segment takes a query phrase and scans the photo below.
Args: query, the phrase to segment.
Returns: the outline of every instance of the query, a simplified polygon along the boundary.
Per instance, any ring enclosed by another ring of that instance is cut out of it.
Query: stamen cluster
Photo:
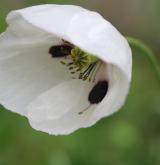
[[[97,72],[98,71],[101,64],[101,61],[95,56],[87,53],[83,51],[79,48],[77,47],[73,47],[72,51],[71,49],[71,54],[69,56],[65,57],[65,60],[68,60],[68,62],[61,61],[61,63],[67,66],[71,73],[72,74],[74,74],[78,72],[78,78],[84,80],[82,81],[89,80],[89,82],[93,81],[93,82],[95,81],[95,77]],[[74,76],[73,78],[75,78]]]

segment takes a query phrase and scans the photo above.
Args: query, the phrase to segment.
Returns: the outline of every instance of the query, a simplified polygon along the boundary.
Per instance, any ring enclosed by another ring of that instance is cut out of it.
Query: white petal
[[[56,135],[59,134],[67,134],[79,128],[88,126],[92,124],[96,120],[91,119],[92,114],[95,107],[94,105],[86,111],[83,115],[79,115],[78,113],[84,109],[90,104],[88,101],[88,95],[92,87],[90,83],[85,81],[83,84],[81,80],[70,80],[70,81],[62,83],[51,89],[47,91],[35,99],[28,107],[28,113],[30,123],[33,128]]]
[[[26,107],[31,101],[43,92],[62,82],[71,79],[71,76],[64,66],[63,66],[56,60],[52,58],[48,51],[51,46],[62,42],[60,39],[36,28],[17,15],[10,23],[9,27],[0,37],[0,103],[8,109],[26,116],[27,112]]]
[[[48,5],[41,5],[37,6],[29,7],[25,9],[17,10],[10,13],[7,18],[7,22],[9,22],[15,19],[15,15],[19,15],[28,22],[35,26],[48,32],[56,35],[59,37],[66,39],[66,32],[74,16],[81,11],[85,11],[86,10],[78,6],[66,5],[50,5],[46,4]]]
[[[96,108],[94,112],[93,117],[97,119],[94,119],[97,121],[102,118],[110,115],[117,111],[121,108],[124,103],[125,100],[128,93],[128,92],[130,85],[126,76],[119,68],[112,65],[108,65],[107,68],[109,83],[109,89],[106,96],[102,101]]]
[[[30,119],[37,121],[49,120],[53,120],[58,119],[63,115],[68,112],[78,104],[79,104],[79,101],[84,100],[83,103],[83,108],[84,108],[89,105],[88,100],[88,94],[91,87],[91,84],[87,82],[83,83],[79,80],[74,79],[63,83],[61,83],[53,88],[45,92],[40,95],[34,100],[30,104],[28,107],[28,111]],[[72,112],[75,113],[77,115],[79,111],[80,111],[82,107],[76,107],[76,109]],[[82,97],[83,95],[83,99]]]
[[[126,76],[129,82],[131,78],[131,71],[132,63],[131,50],[126,40],[108,21],[104,20],[102,16],[95,12],[85,11],[79,13],[73,18],[69,28],[68,29],[67,34],[70,42],[71,42],[78,46],[82,49],[92,54],[94,54],[109,64],[112,64],[122,70],[122,71]]]

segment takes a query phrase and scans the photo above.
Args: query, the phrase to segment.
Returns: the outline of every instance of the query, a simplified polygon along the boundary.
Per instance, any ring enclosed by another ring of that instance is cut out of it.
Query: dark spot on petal
[[[60,45],[52,46],[49,50],[49,54],[51,54],[53,58],[60,57],[64,57],[70,55],[71,51],[73,48],[71,45],[64,44]]]
[[[92,104],[97,104],[102,101],[104,97],[105,97],[108,90],[108,82],[104,80],[105,81],[100,81],[94,86],[90,92],[88,97],[88,101]]]

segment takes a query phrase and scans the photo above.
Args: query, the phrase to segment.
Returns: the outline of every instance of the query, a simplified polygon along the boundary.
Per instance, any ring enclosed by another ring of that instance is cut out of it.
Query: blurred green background
[[[1,108],[0,113],[0,165],[160,165],[160,88],[157,80],[148,62],[141,53],[140,53],[135,50],[133,52],[133,76],[130,93],[124,106],[119,112],[109,117],[102,120],[92,127],[85,129],[81,129],[68,136],[50,136],[44,133],[38,132],[32,129],[25,118],[13,113],[7,111]],[[160,4],[159,0],[103,0],[58,0],[7,0],[3,1],[0,1],[0,33],[6,28],[5,19],[8,11],[29,6],[47,3],[70,4],[80,5],[86,8],[97,11],[110,21],[125,35],[134,36],[146,42],[154,51],[157,55],[158,61],[160,58]]]

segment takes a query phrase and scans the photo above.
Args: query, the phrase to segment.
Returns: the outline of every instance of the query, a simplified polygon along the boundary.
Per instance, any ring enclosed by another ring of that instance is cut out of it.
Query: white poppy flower
[[[0,35],[0,103],[6,108],[12,111],[25,116],[29,119],[31,126],[37,130],[43,131],[53,135],[64,134],[68,134],[80,128],[88,127],[94,124],[102,118],[110,115],[120,109],[124,102],[130,85],[132,60],[130,48],[125,38],[107,21],[98,13],[90,11],[78,6],[68,5],[41,5],[13,11],[8,15],[7,19],[8,27],[5,32]]]

